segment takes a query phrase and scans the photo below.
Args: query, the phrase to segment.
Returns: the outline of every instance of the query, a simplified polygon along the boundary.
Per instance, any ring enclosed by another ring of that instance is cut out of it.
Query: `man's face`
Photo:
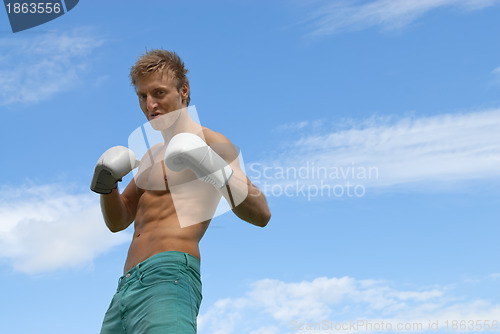
[[[139,80],[136,86],[136,90],[139,100],[140,107],[146,117],[149,121],[177,110],[187,107],[186,100],[188,96],[189,88],[187,84],[178,91],[176,84],[176,80],[171,78],[167,73],[154,73],[140,80]]]

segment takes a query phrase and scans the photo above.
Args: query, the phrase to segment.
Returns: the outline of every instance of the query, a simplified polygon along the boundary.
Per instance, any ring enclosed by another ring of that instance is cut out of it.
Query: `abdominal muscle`
[[[138,188],[138,193],[142,193],[139,200],[134,225],[135,229],[133,239],[130,246],[124,269],[125,273],[141,262],[158,253],[168,251],[178,251],[187,253],[200,259],[199,243],[209,225],[210,220],[189,226],[181,228],[175,209],[170,191],[145,191]]]

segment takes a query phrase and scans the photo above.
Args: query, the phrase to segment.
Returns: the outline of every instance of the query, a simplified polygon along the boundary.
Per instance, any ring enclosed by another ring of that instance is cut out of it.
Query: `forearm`
[[[233,211],[239,218],[257,226],[265,227],[270,220],[271,214],[265,197],[259,189],[251,183],[243,172],[236,168],[233,175],[222,192],[223,195],[230,205]]]
[[[117,232],[123,230],[128,227],[133,220],[133,218],[126,205],[122,199],[117,188],[112,190],[111,194],[105,194],[100,196],[101,208],[104,220],[108,228],[113,232]]]

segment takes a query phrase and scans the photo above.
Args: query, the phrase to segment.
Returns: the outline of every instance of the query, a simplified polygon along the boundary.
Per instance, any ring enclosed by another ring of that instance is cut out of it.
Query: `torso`
[[[130,246],[124,270],[126,272],[141,262],[158,253],[166,251],[179,251],[188,253],[200,259],[199,243],[207,229],[220,199],[218,192],[211,186],[195,179],[194,174],[189,170],[185,170],[179,173],[175,173],[167,169],[164,164],[163,159],[166,145],[155,145],[143,158],[137,174],[134,178],[136,185],[136,190],[139,197],[134,225],[135,229],[133,239]]]
[[[210,221],[192,225],[187,227],[181,228],[175,210],[170,192],[166,191],[145,191],[138,188],[138,191],[143,191],[139,203],[136,218],[134,225],[135,229],[133,239],[130,246],[124,270],[126,272],[139,263],[158,253],[166,251],[179,251],[188,253],[200,259],[199,243],[209,225]]]

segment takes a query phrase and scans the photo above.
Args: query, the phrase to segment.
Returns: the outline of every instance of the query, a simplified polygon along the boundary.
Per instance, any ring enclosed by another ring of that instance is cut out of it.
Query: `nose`
[[[157,103],[155,99],[149,95],[148,94],[146,104],[148,112],[149,111],[154,111],[157,106]]]

